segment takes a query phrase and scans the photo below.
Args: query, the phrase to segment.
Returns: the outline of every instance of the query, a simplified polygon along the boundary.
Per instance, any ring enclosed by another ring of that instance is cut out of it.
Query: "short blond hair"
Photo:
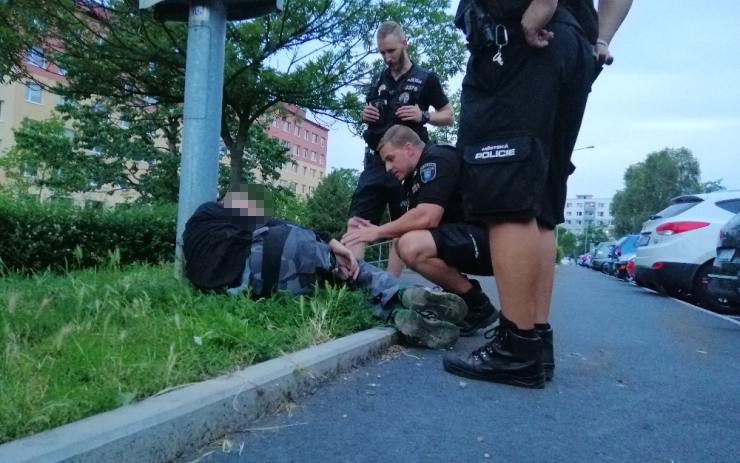
[[[391,145],[395,147],[401,147],[408,143],[418,147],[422,147],[426,144],[421,139],[417,133],[407,126],[398,124],[390,127],[379,141],[377,150],[379,154],[385,145]]]
[[[385,38],[390,35],[393,35],[402,40],[406,38],[402,27],[400,24],[394,21],[386,21],[381,24],[378,29],[376,35],[376,39],[379,41]]]

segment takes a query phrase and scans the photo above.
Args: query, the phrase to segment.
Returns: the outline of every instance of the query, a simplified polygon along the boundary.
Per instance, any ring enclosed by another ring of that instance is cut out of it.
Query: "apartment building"
[[[279,181],[281,185],[291,189],[297,196],[305,198],[310,196],[326,173],[328,137],[328,129],[313,121],[307,119],[303,109],[291,105],[286,108],[285,114],[275,114],[268,129],[269,136],[279,139],[290,152],[292,161],[285,164],[281,170]]]
[[[293,190],[297,195],[305,198],[312,193],[326,173],[328,129],[306,118],[305,111],[295,106],[288,106],[285,112],[275,117],[267,130],[269,135],[280,140],[290,150],[294,163],[288,163],[281,169],[279,183]],[[50,118],[56,106],[63,102],[61,97],[50,92],[37,83],[30,81],[24,82],[16,82],[8,84],[0,84],[0,157],[14,145],[13,129],[17,129],[25,118],[36,120],[42,120]],[[135,200],[138,196],[138,192],[125,190],[113,185],[92,186],[97,191],[75,194],[63,200],[72,200],[76,205],[97,206],[112,206],[118,203]],[[29,71],[38,81],[50,86],[65,81],[65,71],[46,59],[41,49],[33,48],[27,53],[26,64]],[[50,196],[50,192],[32,191],[43,200]],[[5,175],[0,170],[0,182],[6,181]],[[69,136],[74,136],[73,130],[69,129]],[[147,166],[139,166],[145,171]],[[28,176],[35,175],[29,171]]]
[[[575,197],[567,198],[564,211],[565,221],[561,226],[566,229],[575,234],[582,234],[588,225],[593,225],[602,228],[609,232],[613,227],[613,218],[611,214],[610,209],[612,198],[594,198],[593,195],[576,195]]]

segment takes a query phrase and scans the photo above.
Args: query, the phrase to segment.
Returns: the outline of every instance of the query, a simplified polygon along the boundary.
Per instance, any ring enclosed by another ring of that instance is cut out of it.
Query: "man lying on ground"
[[[276,292],[286,292],[292,294],[312,294],[316,284],[325,281],[347,283],[350,287],[366,289],[380,305],[375,315],[392,322],[409,342],[431,348],[445,348],[454,344],[460,334],[456,324],[463,320],[467,312],[466,304],[456,295],[408,285],[396,277],[354,257],[346,247],[325,233],[316,232],[286,221],[269,217],[271,202],[268,191],[259,185],[248,185],[244,192],[232,192],[227,194],[222,202],[210,202],[202,204],[187,222],[183,236],[186,276],[195,287],[204,290],[224,291],[233,295],[246,291],[254,298],[269,297]]]

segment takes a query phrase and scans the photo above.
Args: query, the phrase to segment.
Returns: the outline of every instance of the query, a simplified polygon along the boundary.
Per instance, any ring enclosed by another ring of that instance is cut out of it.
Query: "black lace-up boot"
[[[535,330],[538,336],[542,339],[543,345],[543,364],[545,372],[545,377],[547,381],[551,381],[554,376],[555,363],[554,358],[554,354],[553,331],[550,325],[546,323],[546,324],[535,324]]]
[[[470,378],[530,388],[544,388],[545,382],[545,376],[542,359],[543,351],[543,342],[531,329],[531,332],[517,330],[511,322],[501,317],[501,324],[485,333],[485,337],[491,340],[464,358],[451,354],[446,355],[443,362],[445,370],[453,374]]]
[[[487,296],[482,290],[480,284],[477,280],[470,279],[473,288],[466,293],[461,295],[468,308],[467,315],[463,321],[458,324],[460,327],[460,336],[465,337],[473,336],[477,334],[479,330],[487,327],[494,323],[499,317],[499,312],[492,304]]]

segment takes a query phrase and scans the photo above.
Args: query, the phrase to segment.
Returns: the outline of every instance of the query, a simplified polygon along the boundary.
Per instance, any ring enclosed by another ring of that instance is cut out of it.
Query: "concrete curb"
[[[396,331],[391,328],[374,328],[261,363],[233,373],[171,391],[138,403],[94,416],[0,446],[0,462],[74,462],[169,461],[189,449],[197,448],[219,437],[243,427],[245,423],[276,408],[281,402],[319,382],[323,376],[336,374],[360,363],[396,342]]]

